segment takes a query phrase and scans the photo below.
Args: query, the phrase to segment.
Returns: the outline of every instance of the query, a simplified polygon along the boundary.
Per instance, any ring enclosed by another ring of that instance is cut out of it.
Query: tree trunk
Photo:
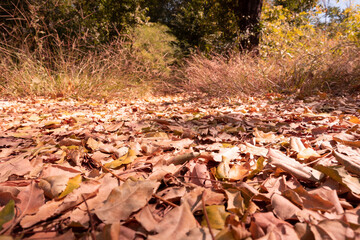
[[[253,51],[257,52],[257,48],[259,44],[260,36],[260,19],[263,2],[263,0],[237,0],[237,8],[236,12],[238,21],[238,26],[240,30],[240,49],[243,50]]]

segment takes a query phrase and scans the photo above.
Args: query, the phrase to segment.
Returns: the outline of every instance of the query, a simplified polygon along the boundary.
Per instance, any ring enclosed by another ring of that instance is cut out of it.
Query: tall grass
[[[214,55],[210,58],[202,55],[194,55],[188,60],[184,73],[186,81],[184,87],[189,90],[197,90],[209,95],[222,96],[231,96],[245,94],[260,94],[271,91],[283,93],[297,93],[305,96],[315,94],[318,92],[328,92],[334,94],[340,94],[353,93],[360,90],[360,48],[354,44],[338,42],[323,44],[321,48],[314,48],[313,51],[304,51],[293,56],[278,54],[273,54],[266,57],[234,53],[229,57]]]
[[[279,6],[265,8],[263,14],[263,32],[259,56],[251,53],[242,53],[234,52],[227,57],[216,55],[210,57],[199,54],[193,56],[188,59],[184,70],[185,86],[188,90],[195,89],[210,95],[223,96],[246,94],[260,94],[270,91],[286,93],[296,93],[302,96],[311,95],[318,92],[328,92],[334,94],[358,93],[360,89],[360,39],[358,32],[360,25],[356,20],[360,17],[360,8],[347,10],[348,17],[340,24],[336,23],[323,29],[312,24],[309,15],[304,13],[295,14]]]
[[[177,58],[178,50],[172,43],[176,41],[165,26],[154,24],[140,25],[127,35],[120,37],[107,45],[88,46],[84,48],[81,44],[86,36],[69,37],[67,41],[61,40],[55,33],[37,34],[36,29],[44,29],[40,21],[31,21],[31,17],[26,21],[35,32],[34,38],[27,41],[14,43],[6,39],[0,39],[0,94],[10,96],[41,96],[87,98],[135,97],[150,94],[185,92],[200,92],[214,96],[234,96],[242,94],[260,94],[271,91],[286,93],[297,93],[301,95],[311,95],[319,91],[337,94],[360,91],[360,44],[343,36],[337,38],[331,37],[329,33],[305,24],[291,25],[290,19],[276,17],[265,11],[270,16],[266,23],[259,54],[233,52],[225,56],[216,54],[205,56],[198,52],[186,58]],[[353,30],[342,31],[352,37]],[[281,9],[276,9],[275,14],[284,14]],[[335,33],[341,33],[337,29]]]
[[[85,97],[96,98],[121,96],[122,97],[135,97],[150,93],[159,89],[157,86],[163,84],[171,75],[171,65],[175,60],[176,49],[172,44],[176,39],[168,33],[168,28],[164,26],[150,23],[137,26],[125,34],[119,34],[118,38],[109,43],[95,46],[91,42],[92,37],[88,37],[85,32],[76,34],[74,29],[69,29],[71,35],[61,37],[41,20],[41,14],[38,8],[28,3],[31,11],[23,11],[17,9],[18,18],[14,13],[9,13],[8,19],[14,19],[11,33],[0,36],[0,94],[10,96],[41,96],[64,97]]]
[[[80,49],[65,49],[59,45],[55,50],[51,49],[43,50],[41,54],[28,51],[26,47],[19,49],[2,49],[0,64],[0,85],[2,94],[16,96],[41,96],[86,97],[139,96],[152,91],[155,85],[159,84],[169,77],[169,64],[162,59],[162,64],[157,64],[155,60],[149,61],[149,51],[139,52],[138,49],[131,48],[130,42],[119,38],[119,39],[105,46],[100,47],[95,51],[82,52]]]

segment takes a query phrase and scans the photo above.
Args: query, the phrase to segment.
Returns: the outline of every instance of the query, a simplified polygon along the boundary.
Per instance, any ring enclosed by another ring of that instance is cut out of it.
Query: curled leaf
[[[336,151],[334,151],[333,154],[338,162],[342,164],[345,168],[347,170],[360,176],[360,160],[359,162],[360,156],[348,156],[340,153]]]
[[[305,180],[316,182],[322,179],[324,176],[322,173],[306,165],[302,164],[278,151],[277,150],[269,149],[268,155],[269,161],[272,164],[282,169],[300,179]]]

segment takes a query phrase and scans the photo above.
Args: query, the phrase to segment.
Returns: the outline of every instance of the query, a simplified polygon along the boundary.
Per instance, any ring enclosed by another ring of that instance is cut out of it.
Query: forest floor
[[[264,96],[239,99],[199,99],[180,97],[167,97],[133,101],[111,101],[107,102],[46,99],[19,100],[15,101],[0,100],[0,239],[206,239],[360,239],[360,96],[340,97],[316,96],[301,100],[292,97],[275,94],[269,94]]]

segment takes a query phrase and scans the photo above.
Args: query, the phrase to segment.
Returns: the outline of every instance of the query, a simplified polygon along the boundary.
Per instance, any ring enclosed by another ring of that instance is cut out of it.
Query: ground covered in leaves
[[[111,101],[106,103],[89,101],[51,100],[42,99],[15,101],[0,100],[0,239],[200,239],[360,239],[360,97],[329,98],[324,95],[301,100],[273,94],[262,97],[226,100],[210,99],[164,98],[132,102]]]

